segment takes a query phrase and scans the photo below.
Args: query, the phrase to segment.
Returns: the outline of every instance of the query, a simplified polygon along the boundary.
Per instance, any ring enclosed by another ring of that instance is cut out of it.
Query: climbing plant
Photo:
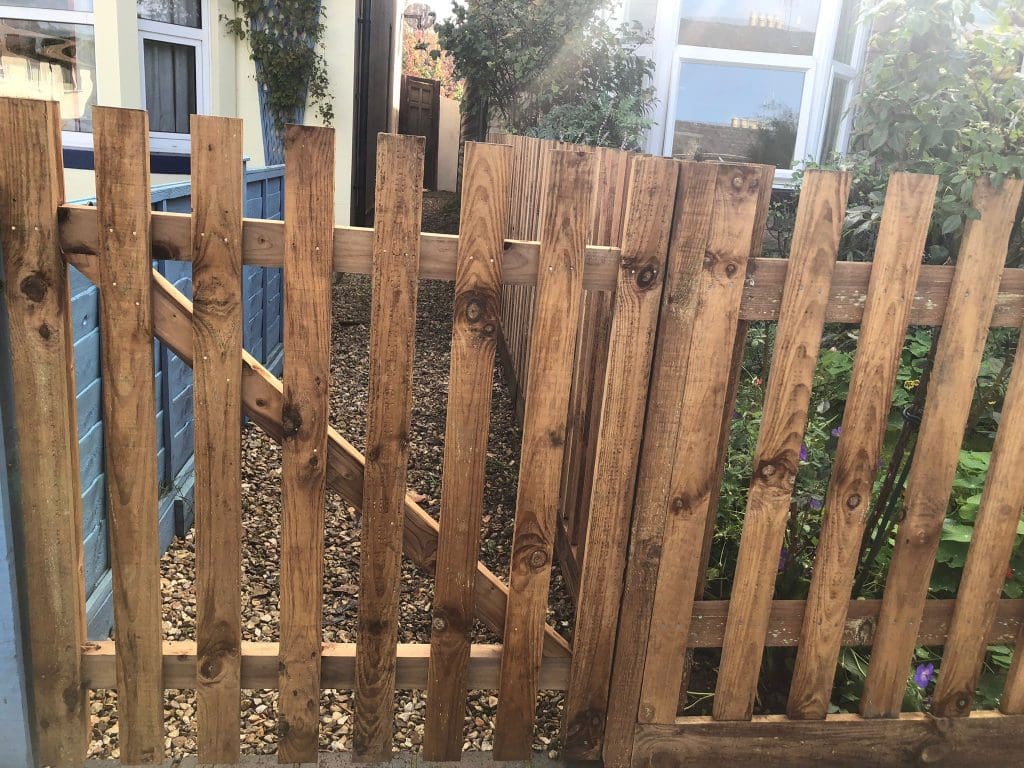
[[[249,43],[252,59],[257,65],[257,80],[264,91],[265,101],[277,128],[294,119],[309,99],[324,123],[331,124],[334,116],[323,46],[326,12],[320,0],[279,0],[269,3],[264,0],[233,0],[235,15],[231,17],[222,16],[228,31]]]

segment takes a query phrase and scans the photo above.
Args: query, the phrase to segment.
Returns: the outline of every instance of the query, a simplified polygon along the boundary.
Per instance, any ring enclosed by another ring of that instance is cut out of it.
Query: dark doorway
[[[399,117],[399,134],[424,136],[426,140],[423,184],[426,189],[436,189],[437,183],[440,101],[440,82],[408,75],[402,77]]]

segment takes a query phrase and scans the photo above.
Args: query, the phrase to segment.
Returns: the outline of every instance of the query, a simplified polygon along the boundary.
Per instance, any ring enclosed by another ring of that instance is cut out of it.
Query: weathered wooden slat
[[[424,759],[458,761],[462,752],[471,634],[474,616],[473,580],[479,555],[488,434],[501,289],[501,256],[508,216],[511,147],[466,143],[460,223],[460,263],[456,283],[447,416],[442,477],[440,528],[434,597],[426,720],[424,731]]]
[[[570,688],[565,707],[563,743],[567,759],[600,759],[629,529],[644,421],[646,399],[672,223],[672,208],[664,203],[675,198],[679,166],[670,159],[638,158],[633,165],[623,241],[623,256],[611,325],[600,431],[597,437],[594,473],[600,480],[590,498],[586,549],[576,618]]]
[[[164,752],[162,684],[159,677],[162,634],[158,518],[158,489],[152,310],[150,286],[150,187],[147,113],[143,111],[97,107],[93,110],[96,176],[98,239],[104,257],[100,263],[100,315],[107,484],[115,626],[113,635],[120,649],[118,710],[121,759],[126,765],[162,762]]]
[[[739,318],[746,321],[777,321],[788,263],[788,259],[760,258],[749,260]],[[825,322],[858,324],[862,321],[872,265],[868,262],[840,262],[835,266]],[[922,265],[909,322],[913,325],[935,326],[943,323],[953,274],[952,266]],[[282,267],[284,237],[283,224],[277,221],[245,219],[243,233],[243,262],[248,266]],[[94,207],[61,205],[59,226],[61,249],[68,253],[91,255],[98,254]],[[356,274],[370,274],[373,230],[336,226],[334,242],[334,270]],[[153,254],[160,259],[183,260],[189,259],[189,215],[157,212],[153,214]],[[454,280],[457,260],[457,236],[425,233],[421,238],[420,278]],[[1004,269],[991,327],[1019,328],[1024,320],[1024,268]],[[538,243],[507,239],[503,256],[503,284],[529,286],[536,284]],[[587,245],[583,281],[586,290],[614,290],[620,254],[619,248]]]
[[[236,763],[239,756],[241,605],[241,451],[242,289],[242,121],[237,119],[191,116],[192,145],[193,345],[197,355],[194,362],[196,614],[197,669],[196,686],[199,761],[203,763]]]
[[[279,683],[278,670],[279,643],[241,641],[241,684],[244,689],[276,689]],[[89,642],[81,649],[83,681],[86,689],[116,689],[116,647],[112,641]],[[163,683],[168,690],[194,688],[196,684],[196,644],[191,641],[164,641],[163,646]],[[323,643],[320,689],[354,689],[356,680],[355,663],[356,644]],[[397,648],[396,690],[425,690],[428,680],[429,644],[399,644]],[[473,644],[470,650],[466,690],[497,689],[502,646]],[[544,657],[541,672],[541,687],[546,690],[566,690],[569,673],[569,657]]]
[[[282,418],[283,391],[281,382],[247,352],[242,352],[242,395],[245,412],[272,439],[280,443],[284,434]],[[192,303],[161,275],[154,270],[152,279],[155,325],[157,335],[186,365],[193,365]],[[361,507],[364,456],[332,428],[328,428],[328,485],[356,507]],[[408,493],[404,502],[404,552],[412,562],[430,574],[434,571],[437,545],[438,525]],[[503,631],[508,589],[500,579],[482,563],[478,561],[474,586],[477,617],[499,636]],[[544,652],[547,657],[569,656],[569,645],[551,625],[545,627]],[[98,258],[81,254],[68,254],[71,263],[93,282],[98,281]]]
[[[833,715],[822,721],[794,721],[781,716],[760,716],[752,722],[722,722],[703,717],[684,718],[673,724],[637,726],[633,767],[704,765],[712,754],[715,764],[756,768],[789,768],[796,765],[826,765],[832,768],[917,765],[942,766],[1002,766],[1016,764],[1024,744],[1024,718],[979,711],[969,718],[944,719],[921,713],[907,714],[895,719],[864,719],[855,715]]]
[[[828,289],[836,260],[851,180],[847,173],[810,170],[805,177],[795,224],[790,260],[761,421],[731,597],[732,606],[726,630],[714,702],[714,718],[721,720],[745,720],[752,715],[775,581],[798,468],[824,320]]]
[[[370,364],[360,561],[357,670],[353,745],[356,758],[365,761],[388,760],[392,751],[402,529],[402,505],[405,497],[411,413],[420,231],[422,215],[422,180],[425,142],[422,137],[381,134],[378,138],[375,210],[376,235],[374,244],[370,336]]]
[[[688,328],[677,332],[688,337],[680,391],[682,400],[673,403],[676,415],[648,417],[646,434],[663,429],[677,434],[672,452],[662,457],[657,449],[646,472],[668,474],[670,479],[648,479],[647,491],[638,490],[637,505],[651,506],[664,522],[657,579],[650,622],[638,717],[640,721],[670,722],[675,715],[685,656],[686,620],[689,616],[698,577],[700,547],[693,544],[703,540],[710,500],[706,490],[712,485],[718,454],[708,447],[716,446],[721,432],[717,416],[722,413],[728,390],[732,345],[735,341],[743,279],[757,217],[759,198],[771,184],[768,166],[710,166],[684,164],[677,207],[693,214],[694,228],[677,226],[679,237],[688,239],[679,257],[697,263],[694,286],[669,285],[666,301],[671,312],[677,302],[693,315]],[[659,326],[659,356],[663,332]],[[678,353],[665,353],[666,359]]]
[[[964,233],[944,324],[940,336],[917,443],[926,448],[915,453],[905,493],[905,510],[896,534],[896,544],[889,566],[876,641],[872,652],[861,705],[861,715],[873,717],[898,715],[910,669],[917,626],[921,617],[982,356],[1020,194],[1020,185],[1012,184],[996,189],[981,179],[975,184],[974,207],[982,218],[969,221]]]
[[[790,690],[788,713],[795,719],[823,719],[828,711],[848,603],[852,589],[865,521],[880,457],[911,304],[929,226],[937,183],[935,176],[898,173],[889,180],[862,325],[826,502],[824,519],[809,592],[807,611]]]
[[[547,154],[541,231],[540,276],[531,331],[534,341],[530,357],[515,526],[512,545],[509,598],[506,619],[494,752],[496,760],[527,759],[531,753],[532,735],[542,651],[542,641],[556,528],[573,352],[582,294],[582,270],[593,195],[593,159],[587,154],[568,151],[551,151]]]
[[[78,462],[73,343],[67,269],[59,251],[57,207],[62,201],[60,123],[54,103],[0,97],[0,124],[5,128],[0,146],[0,250],[3,254],[3,278],[14,390],[14,419],[18,434],[18,463],[25,572],[32,574],[25,586],[26,647],[30,654],[35,756],[43,764],[63,767],[78,766],[85,757],[88,740],[88,712],[81,674],[79,644],[85,639],[82,518]]]
[[[940,716],[965,716],[970,714],[986,649],[986,638],[1006,577],[1006,570],[1014,544],[1021,511],[1024,506],[1024,444],[1024,362],[1019,354],[1015,360],[1008,386],[982,497],[966,562],[957,594],[957,606],[949,639],[944,650],[938,681],[933,698],[933,711]],[[1004,209],[1011,221],[1024,188],[1021,180],[1007,180],[1004,185],[1007,196]]]
[[[283,278],[284,300],[284,387],[282,407],[282,498],[280,585],[279,762],[315,762],[317,753],[319,728],[319,686],[321,662],[324,511],[326,487],[331,325],[330,264],[333,206],[334,130],[327,128],[288,126],[286,136],[285,226],[287,247]]]
[[[714,216],[727,220],[724,238],[734,234],[738,216],[748,216],[747,247],[753,247],[757,214],[767,203],[771,188],[771,169],[760,171],[754,211],[748,211],[747,199],[723,195],[722,212],[715,213],[714,196],[718,173],[728,171],[707,165],[683,164],[674,207],[675,211],[648,400],[627,562],[612,671],[611,695],[609,699],[603,753],[605,764],[619,768],[629,764],[644,678],[645,662],[661,558],[663,535],[673,489],[671,470],[677,460],[677,446],[682,431],[691,425],[683,422],[681,409],[699,298],[710,289],[709,281],[700,279]],[[742,273],[740,256],[717,266],[732,286],[724,271],[731,265],[734,273]],[[727,362],[731,355],[719,348],[718,353]],[[718,443],[718,425],[709,444]],[[716,269],[714,259],[709,259],[708,269]],[[742,176],[744,169],[733,169]]]

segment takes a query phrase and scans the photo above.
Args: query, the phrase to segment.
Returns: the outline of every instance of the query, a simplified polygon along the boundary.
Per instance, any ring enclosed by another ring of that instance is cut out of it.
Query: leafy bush
[[[467,7],[455,2],[453,18],[437,26],[441,46],[455,58],[455,75],[470,82],[493,115],[499,118],[510,131],[598,145],[639,150],[644,132],[651,126],[650,115],[654,102],[654,90],[648,82],[654,65],[637,51],[647,40],[637,26],[611,27],[607,18],[607,0],[476,0],[471,13]]]

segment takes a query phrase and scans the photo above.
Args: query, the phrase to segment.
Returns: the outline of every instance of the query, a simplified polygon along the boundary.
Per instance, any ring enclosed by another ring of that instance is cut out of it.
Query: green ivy
[[[265,92],[266,103],[278,129],[291,120],[308,100],[315,106],[322,121],[329,126],[335,117],[329,90],[326,61],[322,54],[326,12],[320,0],[278,0],[272,7],[262,0],[234,0],[235,17],[221,16],[229,32],[249,42],[252,60],[257,63],[257,80]]]

